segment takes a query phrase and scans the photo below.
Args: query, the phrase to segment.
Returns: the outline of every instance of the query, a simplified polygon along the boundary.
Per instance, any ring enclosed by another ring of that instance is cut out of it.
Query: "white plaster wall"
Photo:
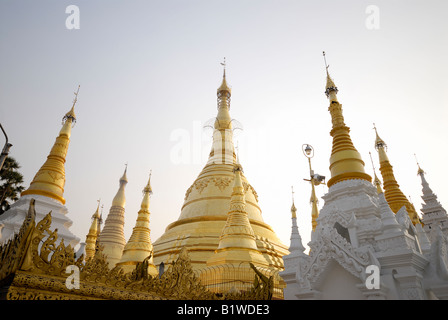
[[[321,299],[326,300],[364,300],[366,299],[362,293],[362,292],[358,290],[356,286],[362,282],[357,278],[348,272],[336,262],[333,262],[327,272],[325,278],[321,280],[321,286],[316,289],[322,293]]]

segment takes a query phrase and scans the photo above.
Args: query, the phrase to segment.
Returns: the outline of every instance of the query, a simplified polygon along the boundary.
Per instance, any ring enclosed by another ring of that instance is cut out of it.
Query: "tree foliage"
[[[0,215],[6,211],[10,208],[10,205],[19,199],[21,192],[25,189],[22,185],[23,181],[23,175],[17,170],[21,167],[16,160],[11,157],[7,157],[0,172]]]

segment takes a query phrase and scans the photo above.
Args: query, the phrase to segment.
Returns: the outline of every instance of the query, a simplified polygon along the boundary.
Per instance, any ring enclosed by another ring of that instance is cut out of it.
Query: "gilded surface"
[[[11,300],[26,300],[101,299],[114,300],[197,299],[265,299],[271,297],[272,287],[266,279],[257,275],[254,280],[254,286],[249,290],[239,293],[217,294],[208,291],[201,283],[193,271],[187,250],[183,249],[177,260],[159,277],[153,277],[148,274],[148,264],[144,261],[140,262],[132,272],[124,273],[122,267],[109,268],[101,247],[98,247],[95,256],[85,261],[83,256],[75,259],[74,249],[70,245],[66,246],[62,240],[58,241],[57,230],[51,230],[51,212],[44,217],[39,223],[35,224],[34,200],[31,200],[28,214],[19,232],[13,238],[0,248],[0,298]],[[78,270],[79,282],[77,287],[73,288],[66,284],[75,273],[66,271],[72,269]]]
[[[354,146],[349,133],[350,129],[345,124],[342,110],[342,106],[338,101],[336,95],[338,91],[333,81],[330,77],[327,69],[327,79],[326,94],[330,102],[330,105],[328,109],[331,115],[332,127],[330,134],[333,138],[332,149],[330,160],[331,179],[327,182],[327,186],[330,187],[340,181],[351,179],[361,179],[371,182],[371,177],[365,173],[364,164],[359,153]]]
[[[221,88],[218,92],[218,113],[215,120],[211,150],[207,162],[195,180],[186,191],[179,218],[168,225],[162,235],[153,243],[154,251],[154,264],[159,266],[162,262],[166,265],[170,264],[178,255],[180,247],[186,247],[189,251],[193,268],[196,271],[206,267],[208,261],[214,254],[219,244],[219,239],[226,222],[229,208],[234,177],[233,172],[234,165],[238,162],[233,141],[232,119],[229,112],[230,104],[230,92]],[[283,270],[282,256],[289,254],[287,246],[283,244],[270,226],[264,222],[256,191],[249,183],[246,177],[241,175],[246,201],[246,211],[255,236],[258,248],[274,269]]]
[[[33,194],[47,196],[65,204],[65,200],[63,197],[65,182],[65,159],[67,154],[70,141],[71,127],[76,119],[73,112],[74,104],[71,110],[63,119],[63,126],[45,162],[36,174],[28,189],[22,192],[22,195]]]
[[[413,206],[406,197],[401,190],[397,181],[394,175],[393,168],[387,156],[386,151],[387,146],[385,142],[379,136],[375,126],[376,138],[375,143],[375,147],[379,153],[380,163],[380,171],[383,178],[383,184],[385,197],[390,207],[395,214],[404,206],[405,206],[411,220],[414,225],[421,222]]]

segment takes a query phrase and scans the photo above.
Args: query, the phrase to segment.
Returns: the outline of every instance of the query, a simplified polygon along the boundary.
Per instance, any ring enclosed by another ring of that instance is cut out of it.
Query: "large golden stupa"
[[[164,234],[153,243],[154,249],[154,264],[159,265],[163,262],[165,266],[176,260],[182,248],[187,248],[194,269],[202,269],[217,249],[221,234],[227,220],[235,177],[234,170],[237,160],[233,142],[232,120],[229,113],[230,105],[231,90],[227,84],[225,70],[224,68],[223,80],[217,91],[218,101],[218,113],[214,124],[213,143],[209,158],[205,166],[191,186],[186,192],[184,201],[179,218],[167,226]],[[262,254],[271,268],[275,270],[283,270],[282,256],[289,254],[288,249],[279,239],[271,227],[264,222],[255,189],[251,186],[244,174],[241,175],[246,204],[246,211],[256,239],[257,248]]]

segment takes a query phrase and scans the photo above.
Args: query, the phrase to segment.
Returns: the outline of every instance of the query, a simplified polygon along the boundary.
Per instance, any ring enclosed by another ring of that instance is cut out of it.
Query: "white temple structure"
[[[371,177],[364,173],[364,163],[352,143],[349,134],[349,128],[345,125],[341,105],[337,99],[337,88],[327,72],[326,94],[330,101],[329,110],[331,114],[333,127],[330,133],[333,138],[333,148],[330,160],[331,179],[328,181],[329,191],[322,197],[325,202],[317,219],[317,224],[309,243],[309,254],[305,254],[297,226],[295,210],[293,214],[290,254],[283,257],[285,269],[281,274],[287,286],[284,292],[284,298],[289,300],[294,299],[402,299],[409,300],[448,299],[448,242],[447,238],[448,220],[447,214],[426,182],[423,171],[419,168],[419,174],[422,179],[424,204],[422,222],[413,223],[404,205],[395,214],[392,210],[375,174],[375,186],[371,181]],[[383,180],[394,179],[390,169],[386,178],[383,174]],[[388,188],[399,188],[396,182],[388,184]],[[397,194],[397,190],[388,191]]]
[[[28,189],[22,192],[20,199],[11,205],[10,209],[3,213],[0,217],[0,225],[4,225],[0,230],[0,243],[4,243],[11,237],[18,232],[24,221],[29,209],[31,199],[35,199],[36,220],[41,221],[51,210],[52,221],[52,225],[58,229],[58,244],[62,238],[66,246],[70,244],[73,248],[79,243],[80,239],[69,230],[73,222],[67,215],[68,210],[65,204],[65,200],[63,196],[65,183],[65,163],[71,135],[71,129],[76,120],[74,110],[79,90],[79,86],[71,109],[63,118],[63,125],[55,142],[45,162],[36,174]],[[84,244],[82,244],[80,249],[82,250]]]

